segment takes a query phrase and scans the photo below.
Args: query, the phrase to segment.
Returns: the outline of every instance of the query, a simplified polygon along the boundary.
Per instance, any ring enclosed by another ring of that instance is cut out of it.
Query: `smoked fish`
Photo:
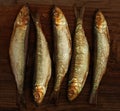
[[[94,29],[95,39],[95,43],[94,58],[94,62],[93,77],[93,84],[92,91],[90,96],[90,100],[89,103],[92,104],[96,104],[97,102],[97,91],[102,78],[105,73],[105,72],[107,65],[110,49],[110,42],[109,42],[110,40],[108,28],[107,23],[104,16],[100,10],[98,10],[96,14],[95,21]]]
[[[52,94],[56,100],[57,98],[59,93],[60,87],[64,78],[66,74],[67,73],[71,58],[71,46],[72,48],[71,41],[71,36],[68,25],[67,21],[61,9],[55,6],[53,10],[53,22],[54,38],[54,57],[55,73],[55,82],[53,92]]]
[[[89,67],[89,55],[90,57],[89,51],[89,47],[86,36],[85,35],[84,29],[83,26],[83,17],[85,9],[85,6],[80,7],[82,8],[77,8],[76,6],[75,10],[75,14],[77,22],[76,25],[75,34],[73,40],[73,50],[71,63],[70,70],[70,74],[68,86],[68,100],[71,101],[73,100],[78,96],[82,89],[85,83],[86,79],[88,75]]]
[[[44,96],[45,96],[48,84],[51,77],[51,59],[49,50],[47,41],[41,27],[40,18],[38,14],[35,16],[33,16],[33,21],[34,21],[37,33],[37,38],[36,42],[37,40],[36,47],[35,62],[35,73],[34,78],[33,93],[34,99],[37,104],[40,104],[43,100]]]
[[[29,28],[29,23],[30,19],[29,14],[29,9],[26,5],[22,7],[15,21],[13,30],[10,42],[9,53],[11,66],[13,73],[15,77],[16,82],[18,91],[18,92],[21,96],[23,93],[24,80],[25,72],[26,61],[27,51],[28,34]]]

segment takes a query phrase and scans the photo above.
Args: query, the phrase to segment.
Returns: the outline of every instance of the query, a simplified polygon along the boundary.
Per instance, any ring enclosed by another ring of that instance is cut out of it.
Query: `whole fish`
[[[48,44],[46,40],[45,36],[42,30],[39,18],[39,17],[38,13],[36,17],[33,17],[33,20],[35,24],[37,33],[37,41],[36,48],[35,63],[35,70],[34,83],[34,87],[33,91],[34,99],[37,104],[40,104],[42,101],[46,93],[47,88],[49,80],[50,80],[51,74],[51,60],[49,51]]]
[[[110,48],[109,40],[110,40],[108,28],[107,23],[105,19],[105,18],[100,10],[98,10],[96,14],[95,21],[94,31],[95,35],[95,46],[94,55],[95,53],[94,60],[94,69],[93,86],[90,98],[90,101],[89,101],[91,104],[94,103],[96,104],[97,100],[96,99],[97,96],[96,96],[99,85],[104,74],[107,66],[107,64]]]
[[[20,11],[15,21],[13,30],[10,43],[9,51],[10,61],[13,73],[14,74],[17,86],[18,92],[20,95],[23,94],[23,88],[25,72],[26,61],[27,47],[28,36],[29,24],[30,19],[29,14],[29,10],[27,6],[23,6]]]
[[[55,83],[53,91],[53,93],[52,93],[55,98],[56,99],[57,99],[59,92],[61,84],[68,70],[69,65],[71,57],[71,36],[68,25],[67,21],[61,9],[57,7],[54,7],[53,14],[53,22],[54,38],[54,58],[55,70],[55,74],[56,78],[55,79]]]
[[[77,8],[75,8],[75,13],[77,21],[76,26],[74,39],[73,37],[73,51],[71,63],[70,70],[70,76],[68,86],[68,98],[71,102],[73,100],[78,96],[82,89],[85,83],[86,79],[88,75],[89,67],[89,48],[87,40],[85,34],[84,30],[82,24],[83,26],[83,16],[85,8],[85,6],[84,6],[80,9],[82,10],[77,10]]]

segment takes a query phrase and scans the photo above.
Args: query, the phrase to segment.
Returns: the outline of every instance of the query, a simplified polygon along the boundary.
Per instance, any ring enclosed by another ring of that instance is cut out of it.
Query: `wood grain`
[[[25,97],[27,105],[27,111],[54,111],[52,110],[59,111],[74,111],[72,110],[81,111],[120,111],[120,55],[120,29],[119,31],[120,23],[120,1],[118,0],[113,1],[114,0],[93,0],[89,2],[86,8],[84,19],[84,27],[85,31],[90,47],[91,59],[93,54],[93,39],[94,39],[92,31],[93,23],[93,19],[96,9],[96,8],[100,8],[107,20],[110,33],[111,41],[110,39],[111,45],[111,50],[106,73],[101,82],[98,93],[98,105],[89,105],[88,101],[90,93],[91,87],[92,73],[91,69],[93,64],[91,62],[90,67],[89,75],[87,79],[86,83],[81,93],[77,99],[72,102],[68,102],[66,97],[67,93],[67,81],[69,72],[63,82],[60,93],[59,103],[56,106],[50,99],[50,95],[52,91],[54,82],[54,73],[52,73],[52,77],[50,81],[47,93],[42,104],[38,107],[36,107],[33,100],[32,91],[32,83],[34,71],[33,65],[34,63],[35,39],[35,31],[34,26],[32,20],[31,23],[30,28],[29,41],[28,58],[25,79],[25,85],[24,89],[25,93]],[[52,5],[55,2],[48,3],[47,5],[43,5],[42,2],[35,1],[34,3],[30,2],[31,0],[24,1],[18,0],[14,0],[10,2],[6,5],[4,1],[2,0],[0,8],[0,111],[15,111],[19,110],[17,103],[17,93],[15,81],[11,69],[9,61],[9,57],[8,52],[10,39],[12,31],[15,18],[21,7],[24,3],[28,1],[30,5],[31,12],[35,13],[37,10],[40,14],[41,22],[43,30],[46,36],[51,52],[52,57],[52,47],[53,41],[51,13]],[[73,0],[69,0],[72,2],[62,0],[61,2],[55,1],[58,6],[62,9],[68,21],[70,29],[72,35],[74,34],[75,22],[75,18],[72,5],[74,4]],[[83,2],[84,0],[80,1]],[[49,1],[45,0],[43,1]]]

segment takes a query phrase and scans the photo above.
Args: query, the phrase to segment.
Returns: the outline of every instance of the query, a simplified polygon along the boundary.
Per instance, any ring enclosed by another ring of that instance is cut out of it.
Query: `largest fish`
[[[94,55],[95,53],[94,58],[94,72],[92,92],[91,91],[90,101],[88,101],[92,104],[95,103],[96,105],[97,101],[96,96],[99,85],[104,74],[107,66],[108,59],[110,48],[110,42],[109,42],[110,40],[108,28],[107,23],[104,16],[100,10],[98,10],[96,14],[95,21],[94,31],[95,35],[95,46]]]
[[[9,51],[10,61],[13,73],[14,74],[17,86],[18,92],[20,95],[23,94],[23,88],[25,72],[26,59],[27,49],[28,33],[29,27],[29,23],[30,19],[29,14],[29,10],[27,6],[23,6],[20,11],[15,21],[13,30],[10,42],[10,46]]]
[[[71,57],[71,36],[68,25],[67,21],[61,9],[57,7],[54,7],[53,14],[53,22],[54,38],[54,56],[55,72],[55,83],[54,87],[53,92],[54,97],[57,97],[60,89],[61,84],[68,70],[69,65]]]
[[[83,5],[79,11],[76,7],[75,9],[75,13],[77,21],[76,25],[75,34],[73,41],[73,51],[71,64],[70,71],[70,75],[68,87],[68,99],[71,101],[75,99],[81,91],[85,83],[86,79],[88,75],[89,67],[89,47],[86,36],[85,35],[84,29],[83,26],[83,16],[85,9],[85,5]]]

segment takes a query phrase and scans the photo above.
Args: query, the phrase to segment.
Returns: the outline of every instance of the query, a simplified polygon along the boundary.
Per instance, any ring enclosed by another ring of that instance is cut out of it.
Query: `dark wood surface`
[[[98,93],[98,105],[89,105],[88,102],[91,88],[92,74],[91,68],[93,63],[90,63],[90,69],[88,78],[82,91],[78,98],[72,102],[68,102],[67,97],[67,83],[68,73],[64,80],[61,88],[59,101],[57,105],[54,104],[53,101],[50,101],[50,97],[53,87],[53,83],[54,79],[53,74],[48,87],[47,93],[44,99],[42,104],[36,107],[33,100],[32,91],[32,78],[34,73],[33,66],[34,61],[35,39],[35,30],[33,24],[31,20],[29,39],[28,59],[25,78],[25,92],[24,96],[26,100],[27,107],[26,111],[74,111],[72,110],[81,111],[120,111],[120,7],[120,0],[92,0],[87,5],[84,17],[84,27],[87,38],[90,46],[91,58],[93,57],[93,34],[92,35],[93,19],[94,15],[97,8],[100,8],[107,20],[110,33],[111,50],[106,73],[105,74],[100,85]],[[0,111],[15,111],[19,110],[17,103],[17,93],[15,80],[10,67],[9,58],[8,52],[10,39],[12,31],[15,18],[21,7],[26,1],[26,0],[21,1],[21,0],[15,1],[17,0],[11,0],[7,1],[1,0],[0,3]],[[72,5],[75,3],[83,4],[83,1],[89,1],[87,0],[76,1],[72,0],[44,0],[40,2],[39,0],[27,0],[29,4],[30,4],[30,8],[33,13],[38,10],[40,14],[42,27],[48,41],[50,49],[52,55],[52,46],[53,42],[52,40],[53,36],[52,31],[51,12],[52,6],[54,4],[58,5],[63,11],[68,21],[70,29],[72,35],[74,34],[75,22],[75,18]]]

